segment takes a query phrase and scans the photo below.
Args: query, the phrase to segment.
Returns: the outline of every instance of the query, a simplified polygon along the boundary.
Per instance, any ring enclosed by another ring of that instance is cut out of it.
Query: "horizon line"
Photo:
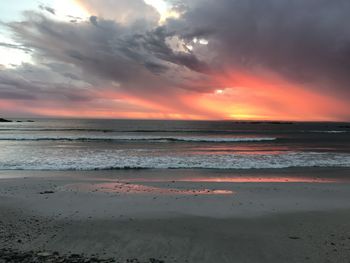
[[[70,120],[118,120],[149,121],[171,121],[204,122],[243,122],[247,123],[251,122],[258,123],[256,122],[272,123],[276,122],[285,123],[350,123],[350,121],[340,120],[294,120],[288,119],[284,120],[278,119],[164,119],[158,118],[160,119],[154,118],[104,118],[98,117],[100,118],[92,117],[76,117],[70,116],[72,117],[56,116],[43,116],[21,117],[0,117],[9,120],[20,120],[27,119],[25,120],[36,119],[47,119]]]

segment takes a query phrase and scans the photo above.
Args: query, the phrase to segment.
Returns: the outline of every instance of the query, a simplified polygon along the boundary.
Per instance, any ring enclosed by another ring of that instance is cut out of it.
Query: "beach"
[[[0,171],[0,215],[1,247],[23,253],[31,251],[45,261],[45,255],[82,255],[86,258],[112,259],[116,262],[297,262],[350,262],[350,185],[348,168],[297,168],[291,169],[230,170],[161,170],[157,169],[141,170],[91,171]]]
[[[336,263],[350,263],[350,27],[350,0],[263,0],[34,0],[0,1],[0,263]]]

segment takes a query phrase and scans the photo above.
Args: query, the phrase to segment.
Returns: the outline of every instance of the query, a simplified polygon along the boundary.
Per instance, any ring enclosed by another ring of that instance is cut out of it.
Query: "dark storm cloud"
[[[161,27],[140,33],[137,26],[139,22],[129,25],[123,25],[111,20],[107,20],[93,16],[86,23],[73,24],[55,21],[36,13],[28,12],[26,22],[14,23],[8,25],[16,36],[16,40],[25,46],[35,50],[36,58],[43,58],[64,63],[72,64],[81,69],[86,80],[91,83],[111,81],[119,82],[122,89],[138,91],[142,94],[161,90],[167,94],[167,90],[163,87],[177,88],[183,84],[182,77],[169,79],[166,75],[173,70],[179,67],[194,71],[194,74],[207,72],[209,67],[192,53],[172,50],[167,43],[167,38],[173,36],[174,32],[169,33],[165,28]]]
[[[178,100],[164,100],[164,97],[176,98],[180,93],[193,88],[189,83],[192,77],[198,78],[207,68],[206,64],[202,62],[193,54],[171,49],[166,42],[168,38],[174,36],[175,31],[170,33],[164,28],[150,28],[144,31],[144,25],[138,19],[135,23],[121,24],[111,20],[95,17],[79,23],[69,23],[51,19],[41,14],[34,12],[26,12],[24,21],[7,24],[12,33],[16,42],[33,50],[33,60],[35,65],[29,66],[22,66],[12,70],[5,69],[4,71],[13,84],[0,86],[3,91],[11,92],[11,98],[28,99],[40,101],[53,100],[63,103],[73,101],[92,101],[101,99],[111,99],[103,96],[104,89],[126,93],[131,97],[138,97],[143,100],[162,105],[167,108],[178,108],[196,114],[196,110]],[[0,83],[5,83],[4,78],[0,78]],[[198,87],[193,87],[194,91],[198,91]]]
[[[145,67],[150,71],[156,74],[160,74],[166,72],[168,69],[168,67],[162,64],[154,62],[147,62],[147,60],[144,64]]]
[[[125,39],[118,40],[121,45],[117,48],[125,54],[130,57],[142,60],[146,57],[153,57],[153,59],[157,59],[161,62],[167,62],[171,63],[175,65],[183,66],[195,72],[204,73],[209,72],[209,67],[204,61],[200,61],[193,53],[187,52],[176,52],[171,48],[167,42],[167,38],[175,36],[177,34],[174,32],[168,32],[165,27],[159,27],[154,30],[149,31],[144,34],[138,34],[130,36]],[[160,65],[158,62],[158,69]],[[165,69],[165,66],[162,68]]]
[[[346,0],[222,0],[207,0],[177,1],[175,9],[182,13],[181,19],[170,19],[162,26],[155,25],[156,17],[154,10],[139,0],[115,2],[108,1],[108,8],[104,8],[104,1],[90,0],[83,3],[98,7],[98,13],[84,22],[68,23],[50,19],[40,13],[28,12],[24,21],[8,25],[20,47],[33,51],[36,62],[50,64],[59,63],[79,70],[72,72],[65,70],[65,66],[54,69],[56,73],[73,82],[71,88],[80,87],[82,81],[90,87],[111,86],[113,82],[119,89],[146,97],[152,94],[172,94],[178,90],[205,92],[215,89],[210,80],[211,75],[244,69],[253,73],[261,69],[275,72],[290,80],[310,88],[338,96],[349,96],[350,70],[350,2]],[[176,50],[168,43],[175,37],[183,41],[183,49]],[[192,43],[194,37],[210,40],[207,46]],[[124,23],[120,22],[124,19],[122,8],[134,15]],[[136,6],[140,6],[145,12],[132,13]],[[186,43],[196,46],[193,51],[186,50]],[[115,11],[112,7],[121,4]],[[26,89],[31,90],[30,84]]]
[[[89,95],[89,92],[67,80],[54,75],[47,67],[39,67],[27,64],[23,64],[15,69],[4,69],[0,71],[0,99],[25,100],[59,99],[73,102],[78,101],[90,101],[92,96]]]
[[[186,2],[188,6],[188,12],[179,20],[170,21],[169,26],[180,33],[185,38],[199,37],[203,36],[209,38],[211,51],[216,53],[215,59],[216,67],[222,69],[233,67],[242,67],[247,69],[262,68],[274,71],[296,82],[313,85],[314,88],[342,94],[350,95],[349,89],[350,81],[350,1],[344,0],[292,0],[203,0],[199,1]]]

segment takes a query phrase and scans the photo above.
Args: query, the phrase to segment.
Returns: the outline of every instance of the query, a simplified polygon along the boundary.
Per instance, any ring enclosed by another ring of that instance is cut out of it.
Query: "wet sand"
[[[82,254],[87,257],[114,258],[118,263],[137,258],[140,262],[280,262],[350,262],[350,180],[350,169],[314,169],[253,170],[249,171],[163,170],[72,172],[0,172],[0,249],[13,249],[19,251],[30,251],[63,255]]]

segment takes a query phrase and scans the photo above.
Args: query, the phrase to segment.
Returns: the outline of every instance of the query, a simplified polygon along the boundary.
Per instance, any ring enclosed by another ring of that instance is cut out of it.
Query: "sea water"
[[[299,167],[350,167],[350,125],[346,123],[318,123],[272,122],[198,121],[127,120],[89,120],[67,119],[34,119],[34,122],[21,121],[23,122],[0,123],[0,170],[98,170],[158,168],[169,169],[189,169],[193,168],[206,169],[251,169]]]

